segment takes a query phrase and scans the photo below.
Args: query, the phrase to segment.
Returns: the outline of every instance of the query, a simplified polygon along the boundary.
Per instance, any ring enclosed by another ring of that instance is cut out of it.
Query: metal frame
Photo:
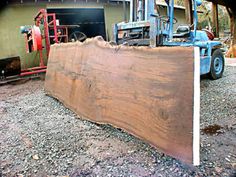
[[[156,19],[151,17],[151,14],[154,14],[154,9],[155,1],[153,0],[131,0],[130,3],[130,18],[129,22],[124,22],[117,24],[114,25],[113,30],[113,40],[119,43],[118,41],[119,39],[119,33],[125,31],[130,31],[131,34],[133,31],[142,30],[146,28],[150,29],[150,37],[149,39],[145,38],[138,40],[137,39],[133,40],[129,40],[130,43],[133,43],[135,40],[135,43],[139,43],[143,45],[151,45],[155,46],[156,39],[156,31],[157,21]]]
[[[40,24],[43,24],[44,28],[44,34],[41,35],[43,35],[45,39],[45,43],[46,47],[47,56],[49,55],[50,47],[51,43],[50,42],[49,30],[52,29],[53,29],[54,33],[54,36],[52,36],[55,43],[58,43],[57,24],[56,26],[56,14],[54,13],[47,13],[46,9],[40,9],[40,10],[34,19],[35,20],[35,24],[36,26],[40,26]],[[51,16],[51,21],[49,20]]]
[[[187,38],[187,41],[174,41],[175,36],[173,31],[174,15],[174,0],[165,0],[167,7],[167,15],[168,19],[165,23],[160,14],[155,14],[155,0],[130,0],[130,22],[125,22],[119,23],[114,25],[113,32],[113,40],[118,44],[127,43],[130,45],[144,45],[152,47],[163,46],[192,46],[200,48],[200,64],[201,62],[200,73],[202,74],[206,74],[210,72],[211,64],[211,59],[212,53],[215,48],[220,48],[221,44],[219,41],[213,41],[209,39],[206,32],[197,30],[198,21],[197,10],[197,6],[201,4],[201,0],[191,0],[194,8],[193,15],[194,19],[193,24],[193,29],[190,33],[190,37]],[[133,32],[140,33],[140,37],[133,39],[131,38],[126,40],[122,39],[121,35],[125,35],[130,36]],[[143,29],[145,28],[149,30],[149,34],[148,38],[143,38]]]
[[[43,51],[42,42],[42,36],[44,36],[45,40],[46,49],[47,57],[49,56],[50,46],[49,27],[52,23],[54,31],[54,38],[55,42],[58,42],[57,30],[56,21],[56,15],[54,14],[47,14],[46,9],[40,9],[40,10],[37,14],[34,19],[35,23],[35,27],[39,27],[42,23],[44,27],[44,34],[41,34],[40,30],[38,31],[34,31],[34,27],[32,27],[28,34],[25,34],[26,44],[28,43],[29,38],[35,42],[36,42],[36,45],[39,45],[39,42],[41,46],[33,49],[33,51],[37,51],[39,54],[39,60],[40,58],[39,66],[30,68],[27,68],[23,70],[21,70],[21,72],[20,76],[27,76],[35,74],[43,73],[47,72],[46,71],[47,66],[44,65]],[[52,17],[52,21],[48,22],[49,17]],[[29,49],[27,44],[26,47],[27,52],[29,52]],[[31,34],[34,33],[36,34]]]
[[[40,39],[33,39],[37,42],[41,42],[41,44],[43,39],[41,37],[42,35],[45,40],[45,45],[47,58],[49,56],[51,41],[53,41],[55,43],[59,43],[59,38],[65,38],[65,42],[68,42],[68,28],[65,26],[57,26],[56,19],[56,14],[54,13],[47,13],[46,9],[40,9],[36,16],[34,17],[35,25],[35,26],[40,27],[40,25],[43,25],[44,30],[42,31],[45,33],[41,34],[40,30],[37,34],[39,37],[40,35]],[[43,47],[38,48],[33,50],[36,51],[39,53],[40,62],[38,67],[29,68],[22,70],[20,76],[25,76],[35,74],[42,73],[46,72],[47,66],[44,65],[43,51]],[[61,31],[64,31],[64,34],[60,35],[58,33],[58,29],[61,29]],[[50,36],[50,30],[53,30],[54,34],[55,35]],[[25,35],[26,43],[29,40],[26,33]],[[27,44],[26,47],[27,52],[29,51],[28,46]],[[32,32],[32,28],[31,31],[29,32]],[[31,38],[33,37],[32,35]]]

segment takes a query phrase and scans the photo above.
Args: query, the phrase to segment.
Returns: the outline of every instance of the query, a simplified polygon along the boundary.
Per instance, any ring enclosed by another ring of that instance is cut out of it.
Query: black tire
[[[223,53],[222,52],[220,49],[217,49],[213,51],[211,61],[211,66],[210,70],[209,77],[214,80],[221,78],[223,75],[225,62]]]

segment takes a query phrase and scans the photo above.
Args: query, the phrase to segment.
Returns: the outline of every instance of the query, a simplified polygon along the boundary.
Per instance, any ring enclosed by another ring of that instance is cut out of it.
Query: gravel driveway
[[[206,79],[201,79],[201,165],[198,167],[187,166],[179,161],[163,154],[136,138],[122,131],[106,125],[98,125],[81,119],[72,112],[64,107],[61,103],[54,99],[45,95],[43,88],[43,81],[29,81],[25,83],[14,85],[7,85],[0,87],[0,176],[35,176],[39,177],[44,176],[70,176],[74,177],[79,176],[148,176],[192,176],[196,177],[205,176],[233,176],[236,170],[236,67],[227,67],[224,77],[221,80],[213,81]]]

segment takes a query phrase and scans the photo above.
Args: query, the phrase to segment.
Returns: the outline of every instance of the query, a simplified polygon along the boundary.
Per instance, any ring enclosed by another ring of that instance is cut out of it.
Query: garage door
[[[89,38],[101,35],[105,40],[106,38],[105,26],[104,9],[100,8],[57,8],[55,9],[51,8],[46,10],[49,13],[56,13],[56,17],[59,21],[60,26],[61,25],[78,25],[78,27],[70,27],[68,30],[69,35],[77,31],[79,31],[85,34]]]

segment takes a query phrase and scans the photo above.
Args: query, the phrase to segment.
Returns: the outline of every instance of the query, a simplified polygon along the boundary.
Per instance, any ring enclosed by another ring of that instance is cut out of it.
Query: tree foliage
[[[206,28],[207,25],[210,29],[212,26],[212,7],[210,2],[203,0],[202,0],[203,4],[199,7],[197,8],[203,13],[198,14],[199,18],[199,28]],[[218,5],[218,10],[219,18],[218,16],[219,22],[219,28],[220,32],[223,32],[225,30],[230,28],[230,21],[228,13],[225,7]],[[174,0],[175,4],[176,5],[181,6],[185,6],[184,1],[185,0]],[[163,2],[164,2],[164,0],[158,0],[156,1]]]
[[[202,14],[199,14],[199,27],[201,28],[205,28],[207,25],[210,29],[212,26],[212,10],[211,3],[203,0],[202,6],[198,7],[201,12],[202,10]],[[222,32],[230,27],[230,23],[229,16],[225,7],[218,5],[218,11],[219,17],[218,15],[219,24],[219,28],[220,32]],[[184,6],[184,0],[175,0],[175,4],[177,5]]]
[[[203,0],[203,4],[198,8],[204,13],[200,14],[199,15],[199,24],[201,28],[205,28],[207,25],[210,29],[211,28],[213,24],[212,23],[212,8],[211,3],[204,1]],[[229,29],[230,25],[230,22],[228,13],[225,7],[218,5],[218,12],[219,30],[221,32],[225,32],[223,31]],[[216,29],[212,29],[213,31]]]

